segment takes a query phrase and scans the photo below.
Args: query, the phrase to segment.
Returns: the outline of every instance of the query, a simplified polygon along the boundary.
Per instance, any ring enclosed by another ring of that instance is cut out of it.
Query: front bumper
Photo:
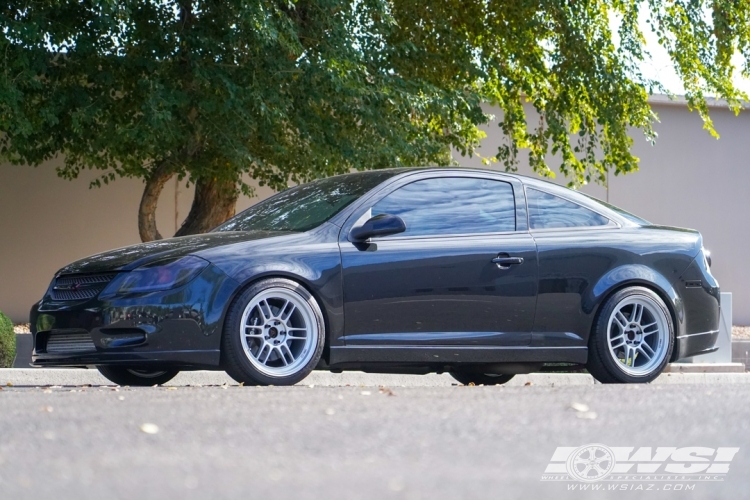
[[[31,309],[30,319],[34,342],[32,365],[39,366],[117,365],[137,367],[168,366],[183,368],[217,368],[220,363],[220,341],[225,310],[238,286],[236,282],[210,264],[197,278],[182,287],[166,291],[120,297],[97,297],[82,301],[55,301],[48,295]]]

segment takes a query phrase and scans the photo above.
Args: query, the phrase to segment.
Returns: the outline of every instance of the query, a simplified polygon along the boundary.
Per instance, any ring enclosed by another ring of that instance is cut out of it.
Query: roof
[[[653,94],[648,99],[649,104],[654,105],[680,107],[684,108],[688,106],[688,101],[684,95],[675,95],[671,96],[664,94]],[[707,97],[706,102],[708,108],[721,109],[730,109],[726,100]],[[750,103],[743,103],[743,108],[750,109]]]

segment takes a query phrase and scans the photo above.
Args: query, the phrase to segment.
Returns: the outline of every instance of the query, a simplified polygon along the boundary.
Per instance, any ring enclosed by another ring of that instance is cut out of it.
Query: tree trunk
[[[147,180],[143,195],[140,203],[138,215],[138,227],[142,242],[146,242],[163,239],[157,228],[155,215],[159,197],[166,183],[174,174],[167,160],[162,160],[153,171]]]
[[[235,207],[239,192],[233,180],[199,179],[195,186],[195,194],[190,212],[175,236],[181,236],[204,233],[222,223],[235,214]]]

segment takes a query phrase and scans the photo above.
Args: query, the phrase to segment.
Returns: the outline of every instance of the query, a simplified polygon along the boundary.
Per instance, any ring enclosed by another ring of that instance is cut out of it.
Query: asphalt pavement
[[[403,377],[357,374],[317,374],[296,387],[239,387],[221,374],[202,372],[180,375],[171,386],[147,388],[115,387],[86,370],[29,370],[41,375],[49,371],[68,373],[68,381],[87,380],[77,385],[50,384],[50,379],[5,380],[27,370],[2,370],[0,382],[0,499],[190,499],[253,498],[284,499],[375,499],[644,498],[745,498],[750,481],[746,472],[750,463],[750,427],[746,405],[750,392],[747,376],[700,378],[676,374],[650,385],[604,386],[582,376],[518,376],[515,385],[492,387],[455,386],[448,376]],[[664,491],[680,481],[629,482],[615,485],[621,490],[579,491],[586,483],[541,480],[557,446],[575,447],[596,442],[612,447],[739,447],[722,481],[694,481],[687,491]]]

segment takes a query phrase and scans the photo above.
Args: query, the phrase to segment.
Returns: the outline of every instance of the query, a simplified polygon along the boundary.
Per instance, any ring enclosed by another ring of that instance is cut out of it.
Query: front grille
[[[57,278],[54,282],[51,294],[52,300],[65,301],[73,301],[90,299],[96,297],[116,275],[115,273],[107,273],[105,274],[77,275],[64,275]]]
[[[66,333],[57,333],[53,330],[49,336],[47,341],[46,348],[46,353],[59,353],[86,352],[97,351],[89,333],[83,330]]]

